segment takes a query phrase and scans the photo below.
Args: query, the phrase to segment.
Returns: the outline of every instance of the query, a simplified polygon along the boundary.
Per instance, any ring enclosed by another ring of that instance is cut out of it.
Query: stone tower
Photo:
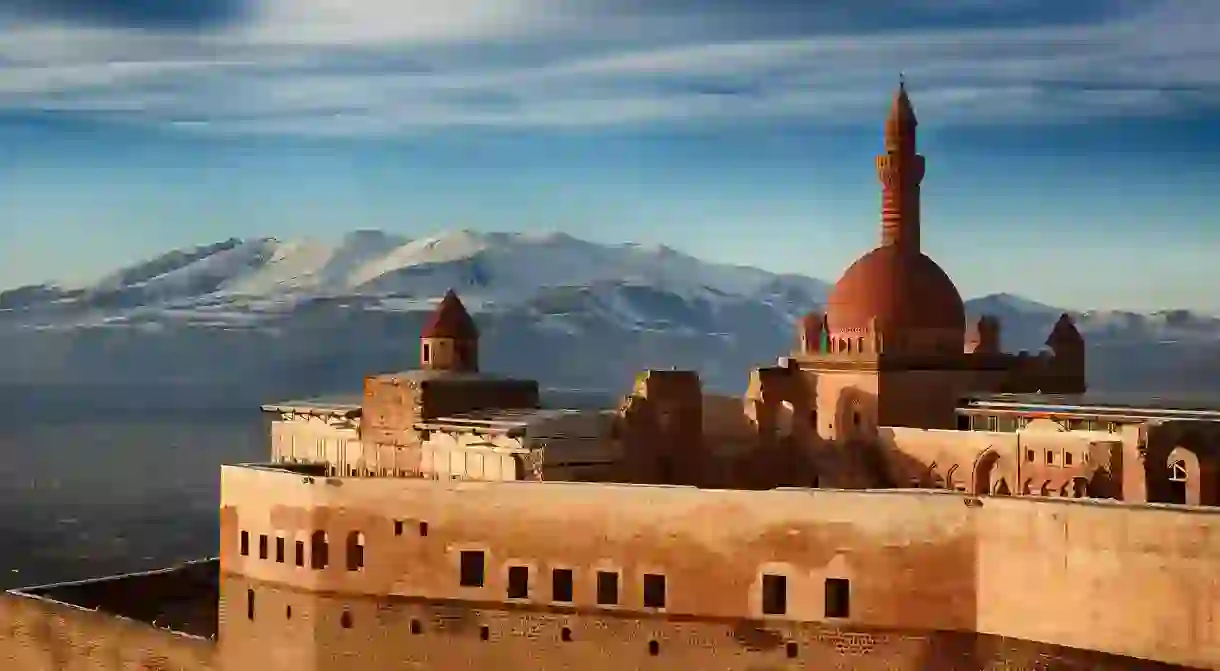
[[[925,171],[925,158],[917,152],[917,118],[903,82],[894,94],[884,128],[884,153],[876,158],[876,168],[881,187],[880,238],[878,246],[862,256],[846,270],[829,295],[823,324],[803,323],[802,345],[795,358],[806,382],[805,396],[816,404],[809,414],[820,438],[836,440],[871,439],[879,426],[908,426],[926,428],[953,428],[958,389],[969,384],[961,366],[966,335],[966,316],[962,297],[944,270],[921,250],[920,187]],[[825,338],[825,347],[810,348],[812,337]]]
[[[454,291],[450,288],[423,328],[420,340],[420,367],[425,370],[471,373],[478,372],[478,330],[473,320]]]
[[[894,97],[890,113],[885,124],[884,154],[876,158],[877,173],[882,186],[882,246],[894,245],[908,252],[918,253],[920,249],[920,187],[925,171],[925,158],[917,153],[916,140],[918,123],[904,84],[900,83],[899,91]]]

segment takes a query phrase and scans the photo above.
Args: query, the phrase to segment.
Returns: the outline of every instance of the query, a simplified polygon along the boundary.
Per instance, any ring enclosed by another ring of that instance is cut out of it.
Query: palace
[[[957,287],[921,248],[920,191],[926,159],[916,151],[917,119],[905,88],[898,88],[885,127],[884,153],[875,162],[883,193],[880,244],[845,270],[822,312],[798,321],[792,354],[753,372],[743,399],[706,394],[693,371],[647,370],[616,409],[544,409],[536,381],[498,377],[480,370],[478,328],[455,292],[446,293],[420,335],[417,370],[367,377],[362,396],[270,404],[271,446],[268,462],[222,467],[219,557],[161,571],[15,590],[0,598],[0,661],[15,669],[354,670],[361,669],[849,669],[855,670],[1220,669],[1220,410],[1155,401],[1133,404],[1086,391],[1084,340],[1066,314],[1049,330],[1043,354],[1004,353],[997,319],[968,320]]]

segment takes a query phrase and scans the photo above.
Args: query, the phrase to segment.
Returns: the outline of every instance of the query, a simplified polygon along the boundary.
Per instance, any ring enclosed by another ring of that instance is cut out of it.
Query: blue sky
[[[924,193],[924,248],[950,272],[966,296],[1006,290],[1065,307],[1220,309],[1214,258],[1220,249],[1220,219],[1213,206],[1220,178],[1220,3],[1212,0],[867,0],[847,2],[740,0],[654,0],[648,3],[576,0],[9,0],[0,13],[0,190],[5,238],[0,286],[90,276],[165,250],[238,236],[331,237],[363,227],[421,235],[457,227],[487,230],[557,229],[601,242],[661,242],[708,259],[832,279],[878,239],[879,192],[873,164],[898,71],[904,71],[921,124],[921,151],[929,158]]]

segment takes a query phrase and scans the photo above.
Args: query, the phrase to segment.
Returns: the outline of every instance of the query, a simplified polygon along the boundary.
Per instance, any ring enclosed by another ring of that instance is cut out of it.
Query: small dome
[[[877,248],[860,258],[848,268],[833,289],[828,300],[827,320],[830,331],[835,334],[847,330],[868,328],[875,317],[878,329],[923,329],[958,330],[964,334],[966,318],[962,299],[951,279],[937,263],[921,252],[905,250],[893,244]]]
[[[434,312],[425,324],[421,334],[421,338],[446,338],[464,340],[472,340],[478,338],[478,332],[474,321],[467,311],[454,291],[450,288]]]

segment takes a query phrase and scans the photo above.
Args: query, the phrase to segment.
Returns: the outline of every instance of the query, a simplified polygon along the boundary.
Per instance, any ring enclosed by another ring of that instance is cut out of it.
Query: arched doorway
[[[973,471],[971,493],[977,496],[985,495],[992,491],[992,477],[999,460],[999,453],[989,448],[980,455],[976,461]],[[1003,493],[1007,496],[1007,490]],[[1008,488],[1005,483],[1005,490]]]
[[[1168,503],[1181,504],[1186,504],[1189,479],[1189,475],[1185,459],[1175,459],[1169,465],[1169,472]]]

